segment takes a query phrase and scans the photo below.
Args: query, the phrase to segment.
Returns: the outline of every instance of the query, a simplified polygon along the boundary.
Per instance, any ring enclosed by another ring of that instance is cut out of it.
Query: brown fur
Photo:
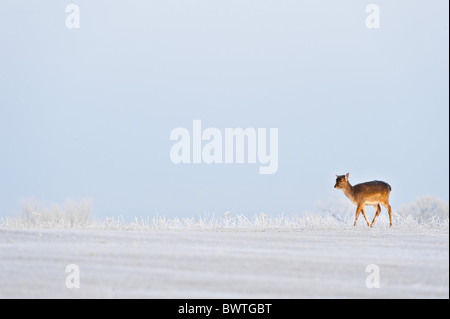
[[[391,207],[389,203],[389,197],[391,189],[390,185],[381,181],[374,181],[358,184],[353,186],[348,182],[349,172],[345,175],[337,176],[336,181],[335,188],[342,189],[344,193],[353,203],[357,205],[356,215],[354,225],[354,227],[361,211],[369,227],[372,227],[381,211],[381,207],[380,204],[384,206],[388,210],[390,222],[390,226],[392,227],[392,220]],[[367,219],[365,212],[365,205],[373,205],[376,209],[376,213],[371,224]]]

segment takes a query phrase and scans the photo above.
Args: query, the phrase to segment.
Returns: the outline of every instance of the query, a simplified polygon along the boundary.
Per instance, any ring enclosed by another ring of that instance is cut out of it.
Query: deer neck
[[[348,198],[354,202],[355,202],[354,198],[354,194],[353,187],[350,183],[347,183],[342,189],[344,193]]]

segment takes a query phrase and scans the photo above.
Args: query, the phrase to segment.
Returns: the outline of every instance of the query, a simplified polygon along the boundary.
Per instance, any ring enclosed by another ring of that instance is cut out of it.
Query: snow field
[[[373,228],[368,228],[363,218],[359,219],[357,227],[353,227],[354,211],[343,204],[334,209],[332,205],[324,204],[322,215],[306,213],[300,216],[272,216],[262,213],[248,217],[227,212],[220,216],[206,214],[197,218],[170,218],[159,215],[126,221],[121,217],[109,217],[102,220],[90,219],[91,201],[69,202],[64,206],[25,202],[22,217],[0,219],[0,298],[449,298],[449,229],[448,204],[431,197],[423,197],[393,214],[394,227],[390,228],[387,214],[382,213]],[[74,282],[79,283],[79,288],[72,288]],[[368,211],[369,219],[374,217]]]
[[[171,224],[168,220],[156,219],[159,223],[114,224],[112,220],[83,227],[64,227],[49,229],[3,223],[0,227],[0,298],[449,298],[449,243],[448,220],[437,224],[408,222],[389,229],[386,219],[373,228],[368,228],[362,220],[356,228],[335,220],[333,225],[330,219],[296,222],[285,223],[266,220],[266,225],[233,221],[229,215],[218,224],[191,220],[191,223]],[[79,288],[68,288],[66,281],[72,274],[65,269],[70,263],[79,267]],[[368,288],[366,282],[372,274],[366,271],[366,267],[373,264],[379,269],[379,288]]]

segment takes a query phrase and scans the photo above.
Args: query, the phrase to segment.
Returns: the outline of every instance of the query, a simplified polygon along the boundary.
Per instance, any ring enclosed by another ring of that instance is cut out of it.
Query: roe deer
[[[391,207],[389,203],[389,197],[391,189],[390,185],[381,181],[374,181],[358,184],[353,186],[348,182],[349,172],[345,175],[337,176],[334,188],[342,189],[344,193],[353,203],[357,205],[356,214],[354,225],[355,227],[360,212],[362,212],[368,226],[372,227],[381,211],[380,203],[388,210],[390,222],[390,227],[392,227],[392,222]],[[376,209],[376,213],[372,222],[370,224],[365,213],[365,205],[373,205]]]

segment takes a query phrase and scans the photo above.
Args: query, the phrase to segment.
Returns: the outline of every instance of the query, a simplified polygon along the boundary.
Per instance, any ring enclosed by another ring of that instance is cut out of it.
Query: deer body
[[[390,222],[390,226],[392,226],[392,222],[391,207],[389,203],[389,197],[391,189],[390,185],[381,181],[374,181],[358,184],[354,186],[351,185],[348,180],[349,174],[345,174],[347,175],[337,176],[336,183],[334,187],[338,189],[342,189],[345,195],[357,206],[354,226],[356,226],[356,222],[359,216],[359,213],[362,212],[368,226],[372,227],[381,211],[381,207],[380,204],[384,206],[388,210]],[[365,213],[365,205],[373,205],[376,209],[376,213],[372,222],[370,224]]]

